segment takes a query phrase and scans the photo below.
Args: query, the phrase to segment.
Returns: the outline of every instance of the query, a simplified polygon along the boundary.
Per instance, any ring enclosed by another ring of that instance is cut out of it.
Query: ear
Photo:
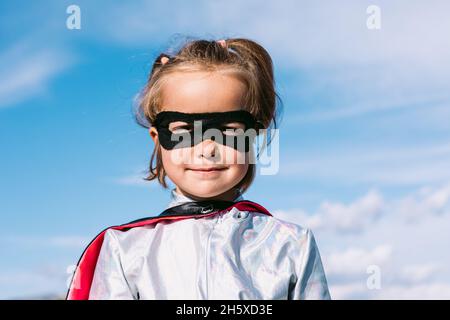
[[[158,139],[158,133],[155,127],[151,127],[149,130],[150,135],[155,144],[156,144],[156,143]]]

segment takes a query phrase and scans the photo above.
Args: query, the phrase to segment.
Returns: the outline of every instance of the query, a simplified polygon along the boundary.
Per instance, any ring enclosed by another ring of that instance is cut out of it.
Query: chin
[[[225,189],[219,188],[218,188],[216,184],[215,186],[210,188],[208,187],[200,186],[194,190],[187,189],[183,189],[190,194],[195,197],[202,198],[211,198],[219,195],[223,193]]]

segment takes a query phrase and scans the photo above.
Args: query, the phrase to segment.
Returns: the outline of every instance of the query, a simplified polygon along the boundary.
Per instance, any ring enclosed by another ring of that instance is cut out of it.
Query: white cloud
[[[42,247],[47,247],[74,248],[83,248],[92,240],[87,237],[81,236],[60,235],[54,236],[41,236],[19,235],[15,235],[4,235],[0,238],[0,242],[5,243],[9,245],[20,246],[33,247],[37,248]]]
[[[339,203],[333,203],[329,201],[325,201],[321,203],[317,212],[313,215],[309,215],[301,209],[299,210],[294,209],[290,211],[283,211],[279,210],[274,212],[277,217],[293,220],[300,224],[306,223],[310,228],[319,229],[331,229],[336,231],[349,232],[359,232],[373,222],[381,213],[383,203],[383,199],[377,190],[370,190],[367,194],[354,202],[347,205]]]
[[[376,4],[381,7],[382,29],[377,31],[368,30],[366,24],[368,3],[355,0],[346,2],[330,1],[324,6],[314,1],[269,1],[262,5],[257,1],[197,1],[193,4],[176,0],[170,8],[164,4],[151,1],[141,1],[113,6],[104,6],[94,29],[98,38],[134,46],[150,41],[160,41],[181,30],[183,35],[194,35],[219,37],[223,34],[233,37],[243,36],[259,40],[274,56],[278,67],[294,69],[304,73],[318,67],[327,74],[320,73],[320,78],[315,78],[316,83],[331,84],[352,91],[353,95],[376,91],[390,91],[393,99],[398,96],[390,89],[409,88],[424,85],[428,89],[437,89],[448,83],[450,64],[447,58],[450,54],[450,42],[444,32],[450,28],[450,22],[447,16],[450,6],[447,1],[435,1],[431,7],[424,2],[397,1],[380,1]],[[257,7],[257,14],[251,15],[242,13],[254,11]],[[196,20],[189,18],[195,10]],[[414,97],[417,92],[409,92]]]
[[[444,267],[435,263],[426,263],[428,264],[409,265],[404,267],[400,273],[400,276],[406,281],[414,283],[426,281],[432,279],[434,275],[444,271]]]
[[[437,96],[427,93],[424,97],[420,96],[418,97],[409,95],[405,95],[401,97],[388,97],[387,99],[377,96],[371,96],[372,99],[360,100],[339,106],[337,105],[330,108],[326,106],[320,106],[319,111],[309,111],[303,107],[298,107],[301,113],[283,120],[283,124],[288,125],[311,124],[323,121],[329,121],[344,120],[349,118],[372,114],[376,115],[385,113],[391,111],[408,111],[410,115],[417,116],[424,124],[436,124],[442,121],[442,116],[448,116],[450,113],[450,98],[446,92]],[[378,117],[378,121],[385,122],[388,126],[388,122],[394,120],[394,123],[401,123],[405,116],[403,112],[400,118],[393,116],[383,119]]]
[[[194,5],[180,1],[174,1],[172,6],[145,0],[132,3],[103,7],[103,19],[116,18],[105,25],[103,20],[97,21],[104,26],[98,32],[110,31],[105,35],[118,42],[135,45],[155,36],[166,36],[177,30],[204,32],[206,26],[212,36],[215,32],[225,32],[234,33],[232,26],[240,26],[239,33],[263,39],[278,53],[291,58],[286,61],[286,65],[296,62],[302,66],[314,64],[335,66],[335,63],[365,65],[371,62],[383,60],[392,63],[399,60],[408,63],[416,61],[439,68],[439,62],[447,61],[445,53],[450,51],[450,42],[441,38],[441,34],[450,26],[446,13],[450,7],[447,1],[435,1],[432,8],[421,2],[399,1],[395,3],[388,1],[378,1],[382,14],[382,29],[378,31],[369,31],[366,26],[367,13],[366,9],[370,3],[358,1],[347,1],[344,6],[341,1],[330,1],[325,5],[319,5],[314,0],[302,1],[286,0],[281,3],[274,1],[265,2],[262,6],[258,1],[247,1],[243,3],[239,1],[196,1]],[[255,15],[243,15],[243,12],[249,12],[257,8],[259,13]],[[428,61],[429,56],[439,56],[438,61]],[[189,13],[197,12],[196,20],[192,20]],[[166,19],[167,14],[171,14],[171,19]],[[428,46],[418,46],[421,42]],[[428,9],[424,15],[423,8]]]
[[[379,290],[378,289],[368,290],[364,282],[350,282],[345,284],[331,285],[330,290],[332,295],[332,299],[339,300],[356,299],[358,300],[365,299],[403,300],[433,300],[437,299],[439,300],[444,299],[446,300],[450,298],[450,284],[434,283],[430,283],[415,285],[398,285],[386,286]]]
[[[325,200],[319,205],[319,209],[313,213],[309,213],[302,209],[280,210],[275,210],[273,214],[282,219],[287,219],[298,224],[311,228],[318,231],[350,234],[362,232],[383,222],[388,218],[404,224],[417,223],[428,220],[433,216],[450,216],[450,182],[437,187],[423,187],[411,193],[397,199],[388,200],[384,199],[380,192],[374,189],[370,190],[364,195],[350,203],[346,204]]]
[[[429,215],[438,215],[446,213],[450,213],[450,184],[436,190],[429,187],[425,187],[418,190],[417,192],[395,201],[393,205],[397,213],[403,217],[407,221],[419,221]]]
[[[134,173],[133,173],[112,179],[112,182],[121,185],[129,186],[148,187],[153,187],[157,185],[159,183],[155,180],[151,181],[144,180],[143,178],[147,176],[147,172],[144,170],[134,170]]]
[[[374,295],[374,299],[394,299],[407,300],[405,299],[414,300],[421,300],[450,299],[450,284],[438,283],[425,283],[427,284],[414,285],[400,286],[402,285],[390,286],[386,288]]]
[[[0,272],[0,286],[2,290],[0,292],[0,299],[64,299],[67,279],[69,279],[70,274],[66,272],[66,268],[54,265],[45,267],[51,269],[51,273],[36,269],[16,269],[12,270],[2,269]]]
[[[41,94],[45,94],[51,81],[58,75],[69,67],[73,63],[73,59],[67,53],[57,49],[34,44],[32,40],[27,39],[18,41],[0,53],[0,108],[10,106],[30,99]]]
[[[418,186],[428,183],[444,183],[450,179],[450,147],[448,143],[405,146],[396,146],[386,147],[383,141],[384,145],[364,145],[358,146],[354,144],[331,147],[325,150],[308,148],[305,152],[291,151],[284,151],[287,155],[283,158],[280,167],[280,176],[299,179],[329,180],[336,180],[344,184],[367,183],[379,185],[406,186]]]
[[[365,282],[361,281],[356,282],[351,282],[343,284],[330,284],[329,289],[332,299],[337,300],[359,299],[363,299],[367,298],[367,288]]]
[[[327,257],[327,271],[328,275],[345,275],[364,274],[367,272],[367,267],[373,265],[382,266],[390,260],[393,251],[391,245],[380,245],[370,250],[366,250],[358,247],[353,248],[349,248],[341,252],[334,252]]]
[[[324,202],[314,214],[304,210],[280,211],[274,212],[274,216],[311,228],[315,234],[329,282],[331,294],[334,299],[410,299],[444,299],[449,297],[450,279],[450,256],[448,249],[450,238],[450,183],[435,187],[425,186],[401,197],[389,199],[370,189],[367,194],[347,204]],[[369,276],[367,268],[373,264],[380,268],[381,289],[370,290],[366,284]],[[338,218],[341,213],[346,228],[342,228],[342,223]],[[353,228],[360,228],[357,233]]]
[[[115,182],[118,184],[130,186],[144,186],[149,187],[147,186],[151,185],[151,182],[143,180],[143,177],[138,175],[128,175],[130,176],[126,176],[115,179]]]

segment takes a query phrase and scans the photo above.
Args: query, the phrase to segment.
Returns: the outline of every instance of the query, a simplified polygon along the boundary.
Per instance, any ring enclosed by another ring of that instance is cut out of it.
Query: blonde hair
[[[266,50],[256,42],[245,38],[232,38],[219,42],[215,40],[188,40],[173,54],[161,53],[155,60],[146,85],[138,96],[135,113],[135,120],[139,125],[149,129],[161,109],[163,81],[174,72],[209,71],[224,71],[229,72],[245,83],[247,88],[244,100],[244,109],[249,112],[262,124],[265,129],[276,128],[278,112],[282,103],[281,99],[275,90],[275,84],[272,59]],[[165,180],[166,174],[162,161],[160,144],[157,142],[150,159],[148,176],[143,179],[149,181],[157,179],[163,187],[168,188]],[[256,173],[255,163],[250,163],[247,173],[241,181],[235,186],[241,193],[245,192],[252,182]],[[156,156],[156,166],[152,166]]]

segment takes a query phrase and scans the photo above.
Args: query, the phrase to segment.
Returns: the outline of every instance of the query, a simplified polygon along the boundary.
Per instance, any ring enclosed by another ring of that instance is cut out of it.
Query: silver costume
[[[298,225],[275,218],[262,213],[241,211],[233,207],[230,211],[198,219],[186,219],[178,221],[161,221],[156,224],[133,228],[125,232],[111,229],[106,232],[94,274],[89,299],[265,299],[330,299],[326,278],[317,246],[311,231]],[[171,195],[172,198],[168,208],[193,199],[177,194],[173,188]],[[243,200],[241,195],[233,201]]]

